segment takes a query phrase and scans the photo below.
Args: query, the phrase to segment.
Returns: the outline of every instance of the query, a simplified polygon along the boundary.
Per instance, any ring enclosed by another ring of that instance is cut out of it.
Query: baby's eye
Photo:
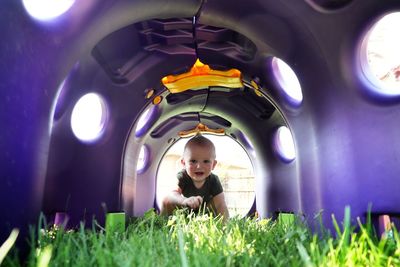
[[[191,159],[189,162],[193,164],[197,163],[197,160]]]
[[[212,161],[208,160],[205,160],[202,162],[206,163],[210,163]]]

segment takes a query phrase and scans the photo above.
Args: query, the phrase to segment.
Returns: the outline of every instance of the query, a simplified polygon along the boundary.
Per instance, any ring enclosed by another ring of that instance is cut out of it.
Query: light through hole
[[[365,73],[368,78],[377,88],[373,88],[378,94],[391,95],[400,95],[400,38],[398,33],[400,24],[400,12],[397,12],[386,15],[373,25],[371,29],[364,38],[363,45],[361,48],[361,63]]]
[[[51,20],[56,18],[60,16],[69,10],[74,4],[75,0],[22,0],[23,4],[25,8],[29,15],[38,20],[45,21]]]
[[[94,93],[89,93],[80,98],[75,105],[72,112],[71,119],[71,127],[73,132],[78,139],[84,142],[92,142],[98,139],[102,134],[104,130],[106,124],[107,118],[107,111],[106,106],[104,102],[100,96]]]
[[[274,57],[271,62],[273,74],[280,87],[280,89],[284,92],[289,103],[295,106],[299,106],[302,102],[303,98],[301,87],[297,77],[293,70],[290,67],[290,66],[280,59],[275,57]]]
[[[284,126],[280,126],[277,130],[274,135],[273,145],[274,149],[279,157],[285,162],[290,162],[294,160],[296,156],[295,148],[293,138],[291,133],[288,127]]]

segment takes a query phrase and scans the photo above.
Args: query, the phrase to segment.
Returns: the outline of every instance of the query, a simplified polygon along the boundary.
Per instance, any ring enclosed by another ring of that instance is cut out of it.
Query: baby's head
[[[208,139],[201,135],[197,135],[190,139],[185,146],[182,160],[181,161],[184,166],[185,170],[195,183],[197,182],[201,183],[204,182],[214,168],[217,163],[216,159],[215,147],[213,143]]]

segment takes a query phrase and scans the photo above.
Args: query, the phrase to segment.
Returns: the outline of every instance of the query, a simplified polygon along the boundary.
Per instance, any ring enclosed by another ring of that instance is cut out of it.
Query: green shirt
[[[196,188],[192,180],[185,170],[183,170],[177,174],[178,181],[178,185],[181,189],[184,197],[199,196],[203,197],[203,203],[208,207],[211,203],[213,197],[223,192],[223,189],[218,177],[218,176],[212,173],[207,177],[202,187],[200,188]]]

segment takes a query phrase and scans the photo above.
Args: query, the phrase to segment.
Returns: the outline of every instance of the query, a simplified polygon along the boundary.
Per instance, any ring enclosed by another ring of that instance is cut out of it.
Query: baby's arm
[[[225,221],[229,219],[229,213],[225,200],[224,194],[222,191],[221,193],[213,197],[213,202],[216,210],[218,214],[220,214],[223,216],[224,220]]]
[[[195,196],[189,197],[187,198],[182,195],[182,191],[180,187],[178,187],[165,197],[163,201],[163,206],[161,212],[161,214],[172,214],[172,211],[177,207],[188,207],[192,209],[196,209],[202,204],[203,200],[201,196]]]
[[[188,207],[193,208],[191,209],[196,209],[202,204],[203,200],[204,199],[200,196],[192,196],[187,198],[182,195],[182,190],[179,186],[178,188],[172,191],[170,198],[171,203],[177,206]]]

